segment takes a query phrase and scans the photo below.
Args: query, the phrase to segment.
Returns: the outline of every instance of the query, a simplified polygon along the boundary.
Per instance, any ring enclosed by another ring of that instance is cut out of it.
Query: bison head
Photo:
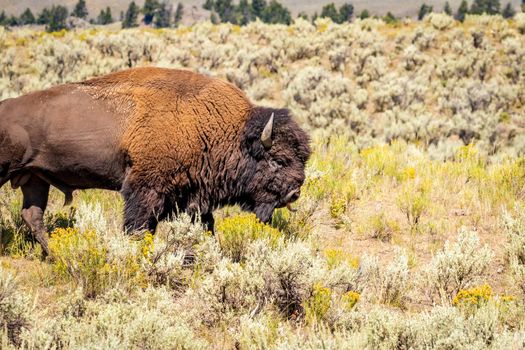
[[[242,142],[243,153],[246,158],[247,168],[245,174],[239,174],[244,177],[246,191],[244,195],[243,206],[247,209],[253,211],[261,221],[267,222],[271,219],[274,209],[286,206],[298,199],[300,194],[300,189],[305,179],[305,165],[311,153],[308,136],[290,116],[288,110],[255,107],[252,112],[245,126]]]

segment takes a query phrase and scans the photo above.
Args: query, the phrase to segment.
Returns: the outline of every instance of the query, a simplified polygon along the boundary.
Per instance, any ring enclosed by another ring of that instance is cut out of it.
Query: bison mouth
[[[272,218],[273,212],[276,208],[281,208],[286,207],[293,212],[297,211],[290,205],[294,202],[299,198],[300,194],[300,189],[296,189],[291,191],[281,200],[276,203],[262,203],[255,206],[254,211],[256,215],[262,222],[266,223],[270,222]]]
[[[289,192],[282,202],[284,205],[281,206],[283,207],[285,206],[292,212],[298,211],[292,207],[291,204],[299,199],[300,193],[300,189],[296,189]]]

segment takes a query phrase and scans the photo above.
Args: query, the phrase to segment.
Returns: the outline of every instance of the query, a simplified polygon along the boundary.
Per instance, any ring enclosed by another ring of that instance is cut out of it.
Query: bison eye
[[[274,169],[278,169],[283,167],[284,163],[280,160],[271,160],[268,162],[270,167]]]

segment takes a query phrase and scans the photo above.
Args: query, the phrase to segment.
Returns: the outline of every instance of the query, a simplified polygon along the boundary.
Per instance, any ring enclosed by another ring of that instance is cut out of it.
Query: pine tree
[[[487,14],[492,15],[499,14],[501,9],[500,2],[499,0],[476,0],[472,3],[470,11],[473,14]]]
[[[20,18],[20,22],[22,25],[26,25],[35,24],[36,22],[36,20],[32,12],[29,8],[25,8],[27,9],[21,14]]]
[[[220,21],[216,13],[214,12],[212,12],[210,16],[210,20],[212,24],[219,24],[220,22]]]
[[[138,26],[137,20],[138,20],[139,9],[137,5],[136,5],[134,1],[132,1],[129,5],[122,22],[122,28],[129,28]]]
[[[299,13],[297,17],[300,18],[305,19],[303,20],[308,20],[309,17],[307,13],[303,11],[299,12]]]
[[[445,4],[443,12],[448,15],[451,16],[452,16],[452,9],[448,0]]]
[[[110,7],[107,7],[104,11],[104,9],[101,10],[99,15],[97,19],[97,23],[103,25],[105,25],[113,23],[113,20]]]
[[[101,9],[96,21],[96,23],[102,25],[106,23],[104,23],[105,19],[105,10],[103,9]]]
[[[354,12],[354,6],[350,3],[345,3],[340,7],[339,12],[339,19],[340,23],[347,22],[351,22],[352,17]]]
[[[334,3],[330,3],[324,6],[323,6],[320,17],[329,18],[334,22],[339,23],[339,14],[337,9],[336,8]]]
[[[174,17],[174,22],[175,26],[179,25],[183,17],[184,13],[184,7],[182,3],[180,1],[177,5],[177,6]]]
[[[388,24],[392,24],[398,22],[397,16],[396,18],[390,11],[383,17],[383,20]]]
[[[112,16],[111,9],[109,6],[106,8],[105,21],[106,23],[104,24],[110,24],[114,22],[114,20]]]
[[[367,9],[363,9],[365,10],[362,10],[360,14],[357,16],[361,19],[365,19],[370,17],[370,14],[368,10]]]
[[[516,12],[513,7],[511,3],[509,1],[505,7],[502,13],[502,15],[503,17],[508,19],[514,17],[514,16],[516,13]]]
[[[79,0],[74,9],[71,15],[85,20],[88,15],[88,11],[87,9],[85,0]]]
[[[172,11],[171,7],[168,6],[166,2],[161,2],[158,6],[154,13],[154,18],[153,22],[155,27],[158,28],[165,28],[170,26],[171,24],[171,17]]]
[[[462,0],[462,1],[459,7],[455,16],[455,19],[462,22],[464,21],[466,15],[469,13],[467,0]]]
[[[471,5],[470,9],[470,13],[472,14],[476,14],[477,15],[482,14],[485,9],[485,1],[483,0],[475,0]]]
[[[253,0],[251,5],[253,17],[256,18],[262,18],[263,14],[264,11],[267,6],[267,4],[266,0]]]
[[[238,7],[239,17],[239,21],[238,21],[240,25],[244,25],[248,24],[251,20],[252,16],[251,12],[251,8],[248,2],[248,0],[240,0]]]
[[[8,18],[7,19],[5,24],[8,26],[17,26],[21,24],[19,19],[16,16],[12,15]]]
[[[272,0],[266,7],[263,12],[263,21],[267,23],[274,24],[284,24],[288,25],[291,24],[292,20],[291,14],[289,10],[276,0]]]
[[[159,4],[157,0],[145,0],[144,7],[143,5],[142,12],[144,16],[143,20],[146,25],[149,25],[153,21],[155,14],[159,7]]]
[[[50,9],[50,14],[49,21],[46,27],[47,32],[52,32],[59,31],[66,28],[66,20],[68,16],[68,11],[66,7],[60,5],[54,6]]]
[[[206,10],[211,11],[214,9],[215,5],[213,0],[206,0],[202,7]]]
[[[6,25],[7,17],[4,10],[2,10],[2,12],[0,14],[0,26]]]
[[[236,24],[235,7],[232,2],[232,0],[216,0],[215,3],[215,10],[219,16],[222,23],[223,22],[228,22]]]
[[[420,8],[418,15],[418,20],[423,20],[424,18],[424,17],[433,12],[433,7],[431,6],[426,5],[428,4],[423,3]]]
[[[500,0],[487,0],[487,12],[489,15],[493,15],[500,14],[501,12],[501,7]]]
[[[37,24],[41,24],[44,25],[49,23],[51,17],[51,13],[49,9],[48,8],[44,8],[40,14],[38,16],[37,20]]]

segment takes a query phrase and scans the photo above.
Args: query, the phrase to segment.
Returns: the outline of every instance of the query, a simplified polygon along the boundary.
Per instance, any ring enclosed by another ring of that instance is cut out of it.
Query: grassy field
[[[62,207],[63,195],[54,190],[46,223],[51,234],[51,258],[44,260],[19,216],[21,195],[7,186],[0,189],[0,348],[7,349],[401,349],[522,349],[525,345],[525,142],[523,128],[525,97],[525,18],[521,14],[509,22],[497,17],[469,17],[463,25],[439,14],[420,22],[406,22],[389,25],[371,19],[340,26],[320,19],[314,26],[302,20],[288,27],[254,23],[244,28],[228,25],[200,24],[175,30],[82,31],[47,34],[25,30],[0,31],[0,93],[3,98],[68,81],[78,80],[131,66],[148,65],[189,68],[226,79],[243,88],[258,104],[288,107],[312,136],[313,155],[307,166],[307,178],[295,213],[278,209],[270,226],[259,223],[254,216],[231,206],[217,211],[216,236],[212,236],[183,215],[161,224],[157,234],[130,238],[121,233],[122,203],[118,193],[77,190],[72,207]]]

